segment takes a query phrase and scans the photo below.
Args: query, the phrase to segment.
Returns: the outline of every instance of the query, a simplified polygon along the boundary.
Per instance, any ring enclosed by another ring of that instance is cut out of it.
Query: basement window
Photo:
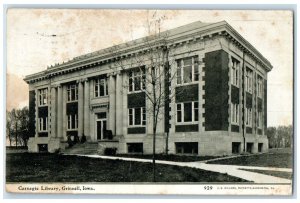
[[[253,151],[254,143],[250,142],[249,141],[246,145],[246,151],[249,153],[253,153]]]
[[[176,153],[179,154],[198,154],[198,142],[177,142],[175,143]]]
[[[233,154],[237,154],[240,153],[241,149],[241,142],[232,142],[232,152]]]
[[[128,153],[143,153],[143,143],[127,143],[127,147]]]
[[[43,153],[48,152],[48,144],[38,144],[38,152]]]
[[[258,152],[262,152],[263,150],[263,143],[258,143]]]

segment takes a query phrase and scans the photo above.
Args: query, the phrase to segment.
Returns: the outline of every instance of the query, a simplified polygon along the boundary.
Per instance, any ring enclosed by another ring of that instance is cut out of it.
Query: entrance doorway
[[[95,121],[97,122],[97,140],[100,140],[107,139],[106,136],[106,122],[107,122],[105,118],[105,120],[103,119],[104,120],[99,120]]]
[[[106,112],[102,112],[97,114],[96,123],[96,132],[97,140],[100,140],[107,139],[107,123]]]

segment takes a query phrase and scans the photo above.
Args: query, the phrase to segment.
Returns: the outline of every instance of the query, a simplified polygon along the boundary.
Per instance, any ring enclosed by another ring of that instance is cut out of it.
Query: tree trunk
[[[156,143],[156,132],[155,115],[156,115],[155,112],[156,109],[154,103],[153,105],[153,155],[152,159],[153,167],[153,182],[156,182],[156,170],[155,166],[156,168],[155,163],[155,155],[156,151],[155,153]]]
[[[166,153],[165,151],[166,155],[168,155],[168,142],[169,136],[169,132],[167,132],[166,137]]]
[[[18,132],[17,131],[18,125],[16,121],[16,134],[15,132],[16,139],[15,137],[16,141],[16,149],[18,146]]]

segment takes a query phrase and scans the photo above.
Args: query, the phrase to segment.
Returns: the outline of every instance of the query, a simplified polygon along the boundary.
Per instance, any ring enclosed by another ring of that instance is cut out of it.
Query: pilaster
[[[122,107],[123,101],[123,94],[122,77],[119,71],[116,76],[116,135],[118,136],[124,134],[122,133],[123,121],[122,123],[123,111]]]
[[[58,94],[57,103],[57,137],[63,137],[63,88],[60,84],[57,88],[57,93],[58,91],[57,96]]]
[[[51,87],[51,95],[50,99],[51,103],[51,137],[56,137],[58,136],[57,133],[56,119],[57,115],[56,110],[57,106],[56,105],[56,98],[57,100],[56,95],[57,87]]]
[[[108,127],[112,132],[114,136],[116,133],[116,88],[115,79],[113,74],[110,74],[108,75],[109,79],[109,120]]]
[[[81,138],[83,134],[83,130],[84,122],[83,118],[84,114],[84,94],[83,90],[84,92],[83,81],[81,80],[79,80],[77,81],[78,85],[78,134],[79,138]]]
[[[90,136],[90,125],[89,127],[90,116],[89,111],[90,111],[89,107],[90,95],[90,87],[89,80],[86,79],[84,82],[84,109],[83,107],[84,111],[84,131],[83,131],[85,136]]]

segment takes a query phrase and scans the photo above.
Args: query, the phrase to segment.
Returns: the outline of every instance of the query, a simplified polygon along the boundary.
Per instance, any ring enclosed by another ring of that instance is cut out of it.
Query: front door
[[[97,120],[96,123],[97,136],[97,140],[100,140],[107,139],[106,134],[107,134],[106,131],[107,128],[106,127],[107,122],[106,119],[100,119],[102,120]]]

